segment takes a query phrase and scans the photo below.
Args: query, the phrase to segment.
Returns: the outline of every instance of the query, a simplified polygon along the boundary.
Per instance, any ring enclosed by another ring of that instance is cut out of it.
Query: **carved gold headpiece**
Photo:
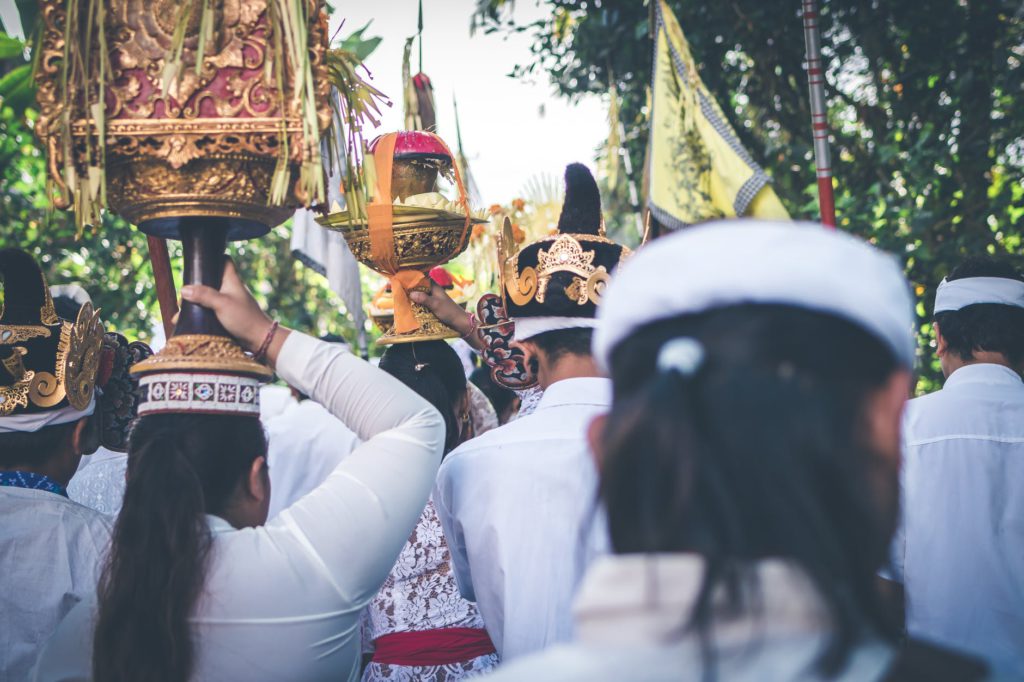
[[[0,418],[21,413],[40,413],[66,405],[75,410],[85,410],[93,399],[102,349],[104,330],[98,313],[88,301],[82,305],[74,323],[58,318],[43,273],[31,255],[17,249],[5,249],[0,254],[0,267],[4,280],[6,304],[0,316]]]
[[[515,250],[510,221],[506,218],[499,244],[499,257],[501,261],[504,292],[516,306],[523,306],[534,300],[543,305],[552,275],[558,272],[567,272],[573,275],[572,283],[565,290],[566,295],[581,306],[591,303],[600,304],[604,289],[610,280],[608,269],[603,265],[595,266],[596,251],[585,247],[582,240],[607,244],[615,244],[602,236],[562,234],[554,238],[549,249],[538,249],[536,267],[528,266],[519,271],[519,252]],[[622,247],[622,258],[630,252]]]
[[[548,285],[553,274],[557,272],[568,272],[574,275],[572,282],[565,290],[566,295],[580,305],[584,305],[589,301],[599,304],[603,290],[610,278],[604,266],[595,267],[593,263],[596,253],[592,250],[585,250],[579,241],[572,235],[565,234],[557,237],[548,252],[542,249],[538,251],[537,279],[538,283],[535,299],[540,303],[544,302]]]

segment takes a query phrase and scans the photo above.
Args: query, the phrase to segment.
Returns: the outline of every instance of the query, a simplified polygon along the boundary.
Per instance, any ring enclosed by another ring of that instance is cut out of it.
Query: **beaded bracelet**
[[[471,312],[467,314],[471,326],[468,332],[461,337],[463,340],[467,340],[478,330],[479,326],[475,315]]]
[[[255,360],[259,361],[263,359],[267,352],[276,332],[279,327],[279,323],[274,320],[267,334],[259,348],[253,357]]]

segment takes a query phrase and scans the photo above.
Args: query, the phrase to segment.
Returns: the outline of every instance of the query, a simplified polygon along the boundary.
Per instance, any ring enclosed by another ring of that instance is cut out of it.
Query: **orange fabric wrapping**
[[[400,268],[395,251],[393,225],[393,209],[391,189],[392,170],[397,133],[389,133],[380,138],[374,151],[374,161],[377,177],[377,185],[373,199],[367,208],[371,255],[378,269],[388,277],[394,300],[395,331],[401,334],[417,330],[420,326],[414,315],[408,293],[412,289],[430,286],[430,280],[426,274],[418,270]],[[470,233],[471,216],[468,198],[458,165],[450,150],[441,138],[431,133],[451,158],[461,206],[466,217],[460,244],[460,251]]]
[[[391,178],[395,144],[397,139],[397,133],[389,133],[379,140],[374,152],[374,160],[377,176],[377,186],[373,199],[367,208],[371,255],[379,270],[388,277],[394,299],[395,329],[397,333],[407,333],[417,330],[420,326],[415,317],[408,294],[409,290],[418,287],[429,286],[429,279],[422,271],[400,268],[395,253],[393,226],[393,208],[391,196]]]
[[[441,145],[452,160],[452,163],[457,189],[459,193],[459,202],[465,214],[465,222],[462,236],[460,240],[460,249],[465,246],[465,242],[470,233],[471,216],[468,196],[464,184],[456,157],[452,153],[444,141],[438,136],[431,133]]]

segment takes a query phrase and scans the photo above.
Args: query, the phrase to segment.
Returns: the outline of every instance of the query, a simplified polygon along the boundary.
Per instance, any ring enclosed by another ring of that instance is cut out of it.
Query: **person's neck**
[[[556,362],[544,366],[538,374],[538,383],[544,391],[553,384],[564,380],[578,378],[596,378],[602,376],[592,357],[588,355],[584,356],[571,354],[561,356]]]
[[[960,368],[967,366],[986,364],[992,364],[1006,367],[1015,371],[1020,371],[1009,362],[1004,354],[996,352],[982,351],[975,351],[972,358],[967,360],[957,355],[950,354],[946,359],[945,366],[947,378]]]

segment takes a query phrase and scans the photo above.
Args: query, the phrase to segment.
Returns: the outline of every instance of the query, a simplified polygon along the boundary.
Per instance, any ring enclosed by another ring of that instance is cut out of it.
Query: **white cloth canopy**
[[[327,278],[329,288],[341,298],[356,329],[361,331],[365,328],[366,314],[363,309],[362,290],[358,263],[340,233],[326,229],[315,222],[315,213],[306,209],[300,209],[294,214],[292,230],[291,248],[293,255],[306,265]],[[345,166],[342,156],[347,139],[336,120],[331,131],[338,145],[329,159],[332,171],[327,178],[327,205],[345,207],[345,197],[341,190]],[[331,150],[327,145],[322,145],[325,160]],[[337,101],[338,93],[332,88],[331,97]]]
[[[362,290],[358,264],[341,234],[326,229],[315,222],[315,215],[307,209],[299,209],[293,219],[291,246],[292,253],[304,264],[325,277],[331,290],[341,298],[345,305],[347,313],[357,330],[363,328],[366,318],[362,300]]]

